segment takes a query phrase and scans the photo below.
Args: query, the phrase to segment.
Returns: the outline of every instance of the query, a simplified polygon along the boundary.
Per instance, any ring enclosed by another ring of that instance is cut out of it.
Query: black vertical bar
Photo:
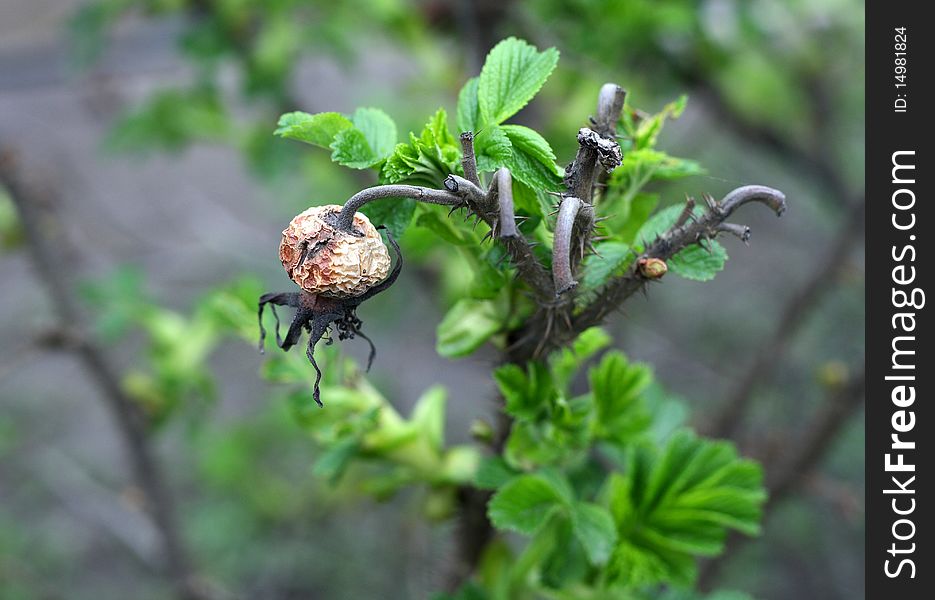
[[[909,600],[935,597],[935,569],[931,549],[935,536],[932,527],[931,487],[935,411],[930,408],[935,371],[930,348],[935,341],[925,302],[935,268],[927,238],[935,233],[933,181],[935,172],[930,139],[934,132],[932,113],[935,102],[932,92],[933,25],[926,15],[930,6],[927,2],[869,0],[866,5],[866,115],[867,137],[866,163],[867,211],[867,311],[868,381],[866,431],[866,483],[867,519],[866,576],[867,598]]]

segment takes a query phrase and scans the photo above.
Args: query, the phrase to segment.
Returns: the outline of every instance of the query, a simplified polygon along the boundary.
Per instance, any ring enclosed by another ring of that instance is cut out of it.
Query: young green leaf
[[[526,105],[535,95],[546,81],[558,62],[559,52],[554,47],[541,52],[524,41],[511,37],[497,44],[488,55],[478,80],[477,91],[479,111],[483,124],[498,124],[512,116]]]
[[[393,153],[397,135],[395,123],[382,110],[371,108],[359,108],[352,117],[353,127],[339,131],[330,145],[333,151],[331,160],[348,167],[358,169],[370,168],[380,163]]]
[[[550,375],[545,365],[539,362],[531,362],[525,370],[515,364],[507,364],[497,368],[494,372],[494,377],[505,400],[505,410],[515,418],[532,419],[547,406],[554,397],[556,392]]]
[[[606,563],[614,548],[617,538],[616,526],[612,516],[606,508],[595,504],[584,502],[577,502],[572,505],[570,513],[573,532],[584,548],[589,560],[592,564],[599,565]]]
[[[357,108],[351,119],[355,128],[363,134],[374,156],[381,160],[387,157],[392,153],[397,142],[397,128],[392,118],[379,108]]]
[[[502,166],[507,166],[513,152],[511,141],[504,130],[500,126],[492,125],[483,129],[475,138],[475,153],[479,172],[494,172]]]
[[[410,133],[408,143],[396,145],[392,153],[383,165],[381,173],[381,183],[405,183],[440,188],[444,180],[450,173],[455,172],[460,160],[460,149],[447,127],[447,115],[444,109],[439,109],[430,119],[418,137]]]
[[[448,312],[437,328],[437,336],[436,349],[439,354],[446,357],[455,357],[466,356],[474,351],[501,328],[501,323],[495,306],[491,301],[468,299],[461,299]]]
[[[562,188],[562,173],[555,162],[555,155],[548,143],[540,134],[529,128],[517,125],[503,125],[501,128],[509,140],[512,148],[512,152],[506,164],[510,169],[514,178],[535,189],[556,191]]]
[[[683,249],[668,261],[669,268],[676,274],[689,279],[703,281],[712,279],[718,272],[722,270],[728,257],[727,252],[720,243],[715,240],[709,240],[705,242],[707,249],[695,244]],[[678,204],[665,208],[652,217],[641,227],[636,236],[639,243],[648,245],[672,227],[684,209],[685,204]],[[696,206],[696,213],[700,214],[701,208]]]
[[[611,337],[600,327],[592,327],[581,333],[571,345],[555,352],[549,357],[549,364],[555,386],[560,389],[567,389],[578,370],[584,363],[597,353],[611,344]]]
[[[634,127],[628,127],[629,123],[625,120],[625,129],[632,140],[635,149],[643,149],[655,147],[658,136],[668,118],[677,119],[683,112],[687,104],[688,97],[684,95],[669,103],[658,113],[642,120]]]
[[[457,104],[456,125],[460,133],[468,131],[478,133],[479,124],[478,87],[479,78],[475,77],[468,80],[460,91]]]
[[[625,476],[612,475],[608,493],[611,509],[622,540],[612,561],[613,577],[628,585],[640,585],[666,581],[681,585],[691,583],[695,573],[694,555],[710,556],[722,551],[728,528],[751,535],[758,534],[762,507],[766,494],[762,486],[762,470],[757,464],[740,458],[731,443],[704,440],[685,430],[674,434],[661,451],[649,445],[639,446],[630,451]]]
[[[332,154],[332,161],[347,167],[357,169],[366,169],[381,161],[373,152],[363,133],[355,128],[341,130],[335,137],[331,144]]]
[[[595,247],[595,253],[587,256],[584,261],[579,286],[579,293],[585,300],[590,294],[588,293],[595,291],[603,285],[614,275],[619,273],[632,262],[635,256],[629,245],[618,241],[610,241],[598,243]]]
[[[624,355],[617,351],[611,351],[605,354],[599,365],[592,369],[589,373],[595,411],[594,429],[596,438],[622,443],[628,442],[647,430],[651,423],[651,416],[642,398],[642,393],[652,381],[652,372],[646,365],[629,363]]]
[[[419,399],[413,409],[410,420],[415,428],[428,440],[429,444],[434,450],[441,451],[444,444],[444,431],[445,409],[447,393],[443,386],[434,386],[426,391]]]
[[[684,278],[699,281],[705,281],[713,279],[717,273],[723,269],[728,257],[726,250],[717,240],[708,240],[703,247],[699,245],[692,245],[679,252],[668,261],[668,266],[670,271]]]
[[[545,521],[552,511],[565,506],[567,502],[562,490],[558,489],[554,483],[544,476],[536,474],[517,477],[504,485],[494,494],[488,505],[488,516],[495,527],[499,529],[508,529],[531,535]]]
[[[298,111],[284,114],[280,117],[277,128],[273,133],[284,138],[297,140],[328,149],[336,135],[344,130],[352,128],[354,124],[343,115],[335,112],[327,112],[312,114]]]
[[[515,470],[502,458],[498,456],[492,456],[484,459],[481,463],[475,475],[475,484],[477,488],[493,490],[500,487],[521,473]]]

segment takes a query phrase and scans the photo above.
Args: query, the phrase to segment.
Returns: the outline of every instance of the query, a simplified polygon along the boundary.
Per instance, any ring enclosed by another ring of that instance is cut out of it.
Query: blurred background
[[[280,232],[291,217],[311,204],[339,203],[374,180],[331,164],[328,154],[271,136],[278,114],[291,110],[352,112],[357,106],[381,106],[406,130],[417,130],[439,105],[453,115],[457,92],[497,41],[511,34],[561,51],[560,65],[539,96],[517,119],[544,132],[564,165],[575,156],[575,133],[591,114],[600,84],[612,80],[626,87],[630,104],[653,112],[685,92],[689,108],[663,132],[662,149],[701,162],[707,173],[656,190],[671,201],[757,182],[784,190],[791,206],[783,220],[753,209],[741,215],[754,232],[750,246],[729,238],[727,269],[709,284],[671,278],[629,303],[608,328],[631,359],[652,363],[661,382],[688,401],[701,432],[735,439],[744,453],[764,461],[772,494],[762,538],[732,544],[724,558],[705,566],[702,582],[745,590],[760,598],[863,598],[863,49],[863,4],[854,0],[745,1],[419,0],[3,0],[0,4],[0,514],[0,599],[165,599],[171,592],[158,572],[160,523],[141,512],[137,472],[151,462],[175,501],[182,552],[211,580],[248,598],[426,598],[439,588],[450,549],[451,524],[428,526],[410,509],[416,499],[404,493],[380,503],[335,490],[310,473],[316,450],[281,394],[257,374],[263,361],[252,345],[217,335],[197,319],[210,291],[251,280],[267,290],[291,289],[275,255]],[[445,275],[430,253],[422,253],[422,265],[403,270],[404,283],[361,311],[379,352],[370,379],[403,413],[434,383],[449,387],[448,439],[467,442],[471,420],[492,414],[491,352],[452,362],[435,354],[435,327],[445,312],[434,283]],[[156,425],[144,432],[120,408],[124,396],[144,404]],[[367,347],[353,342],[338,350],[360,358]],[[19,198],[34,208],[18,217]]]

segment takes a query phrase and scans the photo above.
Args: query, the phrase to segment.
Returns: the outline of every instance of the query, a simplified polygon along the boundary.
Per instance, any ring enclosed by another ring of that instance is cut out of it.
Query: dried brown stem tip
[[[722,223],[717,226],[717,231],[720,232],[728,233],[737,237],[742,240],[746,244],[748,244],[752,234],[750,229],[748,226],[731,223]]]
[[[588,128],[581,128],[578,133],[577,139],[580,146],[592,149],[596,152],[597,161],[605,170],[609,172],[613,170],[622,163],[622,153],[619,144],[614,140],[603,137],[599,133]]]

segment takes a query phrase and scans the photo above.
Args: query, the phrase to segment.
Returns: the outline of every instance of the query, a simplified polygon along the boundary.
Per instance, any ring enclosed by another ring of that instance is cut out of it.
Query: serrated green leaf
[[[433,386],[420,397],[413,409],[410,420],[417,430],[428,440],[430,447],[438,451],[442,450],[444,443],[444,432],[445,410],[447,395],[445,388],[441,386]]]
[[[591,369],[589,373],[595,412],[595,437],[621,443],[629,442],[647,430],[651,423],[651,416],[640,394],[651,384],[653,379],[651,370],[645,365],[630,363],[620,351],[611,351],[605,354],[599,365]]]
[[[361,107],[356,110],[351,119],[355,128],[363,134],[373,155],[378,161],[384,159],[392,153],[397,142],[397,129],[395,123],[390,116],[380,109],[374,108]]]
[[[490,125],[482,130],[475,138],[475,155],[479,172],[493,172],[503,166],[507,166],[513,151],[511,142],[505,131],[500,126]]]
[[[515,418],[532,419],[548,405],[555,395],[555,390],[549,373],[545,365],[539,362],[530,362],[525,370],[514,364],[507,364],[497,368],[494,372],[494,378],[505,400],[505,411]]]
[[[475,475],[475,484],[477,488],[495,490],[522,473],[515,470],[507,464],[505,460],[499,456],[492,456],[484,459],[481,463]]]
[[[584,261],[581,275],[579,279],[579,294],[587,296],[589,292],[595,291],[605,284],[612,276],[621,272],[635,258],[635,254],[631,249],[629,245],[618,241],[606,241],[595,245],[595,253],[587,256]]]
[[[643,394],[644,399],[649,408],[652,415],[651,438],[658,444],[663,445],[678,430],[685,425],[689,414],[688,406],[683,399],[666,391],[658,382],[653,382]]]
[[[380,161],[372,151],[363,133],[355,128],[350,128],[338,132],[331,144],[332,154],[332,161],[347,167],[357,169],[367,169]]]
[[[336,133],[329,146],[332,150],[332,160],[344,166],[357,169],[369,168],[379,164],[393,153],[397,135],[395,123],[381,110],[373,108],[358,108],[351,119],[353,127],[342,129]]]
[[[595,565],[600,565],[606,563],[614,548],[617,538],[616,526],[612,516],[606,508],[595,504],[584,502],[577,502],[572,505],[570,513],[573,531],[575,536],[584,548],[590,562]]]
[[[556,158],[554,152],[549,144],[541,134],[530,128],[519,125],[507,124],[500,126],[509,139],[514,149],[518,149],[526,154],[532,159],[542,164],[551,174],[561,177],[561,172],[556,163]]]
[[[636,446],[629,454],[625,475],[612,475],[608,490],[611,510],[621,536],[612,564],[611,577],[627,585],[647,585],[664,581],[688,586],[695,575],[694,556],[712,556],[721,551],[729,527],[752,535],[758,532],[765,492],[762,486],[762,470],[753,462],[740,459],[731,443],[704,440],[685,430],[674,434],[663,449],[647,445]]]
[[[440,108],[430,119],[418,137],[410,132],[408,143],[396,145],[392,153],[383,165],[381,172],[381,183],[405,183],[440,188],[448,174],[455,172],[460,162],[460,148],[448,129],[446,112]]]
[[[668,266],[670,271],[684,278],[699,281],[705,281],[713,279],[717,273],[723,269],[728,258],[726,250],[717,240],[709,240],[704,243],[704,247],[697,244],[688,247],[679,252],[668,261]]]
[[[387,198],[371,202],[364,206],[361,210],[371,221],[376,226],[385,226],[396,240],[401,239],[412,220],[416,207],[416,201],[408,198]]]
[[[508,529],[531,535],[545,521],[552,511],[564,506],[566,502],[561,491],[557,489],[553,483],[541,475],[523,475],[508,482],[495,493],[488,505],[488,515],[493,525],[499,529]]]
[[[345,471],[350,462],[357,453],[360,447],[360,442],[355,438],[347,438],[336,442],[327,447],[314,463],[312,470],[313,474],[324,479],[334,482],[338,480]]]
[[[312,114],[299,111],[283,114],[280,118],[274,134],[284,138],[297,140],[325,148],[329,148],[335,137],[341,131],[352,128],[354,124],[343,115],[335,112],[327,112]]]
[[[443,240],[456,246],[474,246],[477,241],[475,237],[468,232],[461,229],[452,223],[451,219],[447,219],[435,211],[425,211],[416,219],[416,225],[431,230]]]
[[[548,78],[558,61],[559,53],[554,47],[541,52],[524,41],[511,37],[497,44],[490,52],[487,57],[478,81],[477,92],[479,111],[483,123],[498,124],[512,116],[526,105],[536,94]]]
[[[448,312],[437,328],[437,336],[436,349],[439,354],[446,357],[456,357],[465,356],[471,353],[479,347],[502,327],[495,305],[489,300],[461,299]]]
[[[669,267],[675,274],[690,279],[701,281],[710,280],[723,268],[728,257],[727,252],[720,243],[715,240],[709,240],[704,243],[708,249],[696,244],[688,246],[667,261]],[[642,244],[649,245],[658,237],[662,235],[673,226],[684,209],[684,204],[678,204],[666,208],[660,211],[646,222],[640,229],[636,236],[637,240]],[[700,216],[702,209],[696,206],[696,214]]]
[[[560,389],[566,389],[577,371],[583,364],[598,352],[610,345],[611,337],[600,327],[591,327],[580,334],[571,345],[555,352],[549,358],[549,364],[555,386]]]
[[[462,88],[458,96],[456,122],[459,133],[468,132],[478,133],[479,121],[478,90],[479,77],[475,77],[468,80]]]
[[[677,119],[683,112],[687,104],[687,96],[683,95],[674,101],[669,103],[659,112],[647,118],[642,119],[634,129],[628,132],[633,142],[634,148],[639,149],[651,148],[655,146],[658,137],[667,119]]]
[[[510,142],[512,151],[506,163],[515,179],[527,185],[535,190],[543,190],[556,191],[562,188],[562,177],[559,169],[555,162],[555,155],[548,143],[542,136],[533,130],[522,126],[514,125],[505,125],[501,127]]]

